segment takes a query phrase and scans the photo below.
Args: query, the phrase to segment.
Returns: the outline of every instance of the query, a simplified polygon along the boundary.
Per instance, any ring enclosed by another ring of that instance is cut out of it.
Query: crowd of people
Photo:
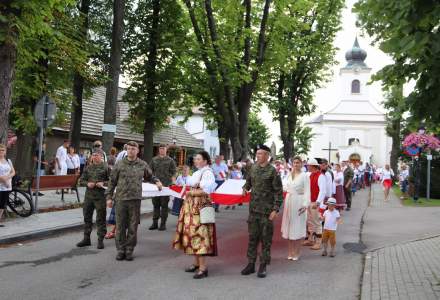
[[[97,249],[104,249],[104,239],[115,238],[117,259],[131,261],[137,241],[137,231],[140,220],[140,210],[142,195],[142,182],[146,181],[155,184],[159,190],[172,185],[191,187],[182,199],[176,198],[172,209],[178,217],[176,231],[172,244],[174,248],[194,257],[194,262],[184,271],[194,273],[195,280],[208,277],[207,256],[218,255],[215,221],[204,222],[202,210],[211,206],[218,214],[220,207],[211,200],[211,194],[228,180],[244,180],[242,195],[250,194],[248,225],[248,246],[247,255],[248,263],[240,274],[249,275],[256,272],[255,266],[261,244],[257,277],[264,278],[271,260],[271,247],[274,230],[274,221],[282,210],[281,235],[287,242],[287,260],[299,261],[302,247],[309,247],[313,250],[323,250],[321,256],[335,257],[336,233],[338,225],[342,223],[342,212],[351,210],[353,196],[357,191],[379,181],[383,183],[386,202],[395,175],[388,165],[382,168],[360,162],[329,163],[326,158],[312,158],[307,161],[298,156],[286,161],[270,159],[270,148],[264,145],[258,145],[255,162],[249,159],[236,163],[226,162],[221,154],[216,156],[213,163],[207,151],[200,151],[193,159],[194,166],[183,166],[179,176],[175,161],[167,155],[167,145],[159,145],[158,155],[149,164],[138,157],[139,145],[135,142],[128,142],[118,154],[114,148],[107,157],[100,141],[95,141],[91,156],[86,160],[77,155],[67,140],[56,150],[55,169],[57,175],[81,174],[80,184],[86,187],[83,211],[84,217],[84,238],[76,245],[80,247],[91,246],[92,216],[96,210],[97,238]],[[148,230],[165,231],[169,210],[170,196],[159,196],[152,199],[154,209],[152,223]],[[14,173],[12,163],[5,159],[6,148],[0,145],[0,218],[4,207],[4,192],[8,190],[7,186]],[[402,167],[399,177],[403,187],[408,176],[406,168]],[[108,221],[111,227],[107,231],[106,220],[106,207],[112,208]],[[233,205],[225,206],[223,210],[234,209]]]

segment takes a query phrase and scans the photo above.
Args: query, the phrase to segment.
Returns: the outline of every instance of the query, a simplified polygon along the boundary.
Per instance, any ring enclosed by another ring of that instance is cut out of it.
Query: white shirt
[[[191,177],[188,177],[187,181],[187,185],[194,187],[195,187],[199,184],[200,188],[202,188],[205,192],[209,194],[215,191],[217,185],[215,182],[215,178],[214,174],[212,170],[209,166],[205,166],[204,168],[200,169],[194,173]]]
[[[228,172],[228,167],[224,162],[220,162],[220,164],[215,164],[217,163],[212,164],[212,171],[213,171],[215,175],[215,179],[218,181],[224,181]]]
[[[327,210],[324,212],[323,216],[325,221],[324,222],[324,229],[336,231],[337,229],[337,220],[340,216],[340,214],[338,210],[337,209],[333,209],[333,211]]]
[[[321,174],[318,178],[318,182],[319,192],[318,197],[316,201],[319,204],[323,204],[326,196],[327,183],[326,176],[323,174]]]
[[[181,186],[186,185],[187,182],[190,177],[191,176],[187,176],[179,175],[176,180],[176,185]]]
[[[343,185],[344,179],[344,177],[343,172],[335,172],[334,175],[334,181],[336,186]]]
[[[56,157],[58,160],[58,162],[60,165],[62,167],[67,165],[67,150],[63,145],[58,148],[56,153]]]
[[[382,174],[382,181],[389,179],[393,179],[391,178],[395,175],[394,174],[392,169],[389,170],[383,169]]]
[[[8,174],[10,174],[12,170],[11,165],[12,167],[12,163],[10,160],[6,160],[4,163],[0,163],[0,176],[10,175]],[[11,191],[12,189],[12,179],[10,179],[6,182],[8,183],[0,182],[0,191]]]
[[[331,197],[333,194],[333,180],[329,170],[325,172],[326,186],[326,197]]]
[[[125,150],[124,150],[119,153],[118,154],[116,158],[116,162],[120,161],[121,160],[127,155],[127,151]]]
[[[399,176],[400,181],[402,181],[406,180],[409,176],[409,172],[406,168],[405,170],[401,170]]]
[[[67,156],[66,164],[67,162],[67,169],[76,169],[80,167],[80,163],[79,156],[77,154],[73,154],[73,156],[72,157],[69,153]]]

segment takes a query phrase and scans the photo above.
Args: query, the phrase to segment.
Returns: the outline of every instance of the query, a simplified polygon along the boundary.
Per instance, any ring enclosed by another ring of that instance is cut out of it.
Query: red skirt
[[[392,184],[392,180],[390,179],[385,179],[383,182],[383,184],[384,188],[389,189],[391,188]]]
[[[342,185],[337,185],[336,187],[336,191],[335,198],[337,203],[336,204],[336,208],[340,210],[343,210],[346,206],[346,201],[345,196],[344,189]]]

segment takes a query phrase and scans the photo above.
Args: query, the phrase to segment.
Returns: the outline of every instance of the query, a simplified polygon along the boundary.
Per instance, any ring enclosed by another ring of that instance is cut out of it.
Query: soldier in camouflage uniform
[[[247,255],[248,259],[248,264],[241,272],[242,275],[248,275],[255,272],[255,264],[257,257],[257,251],[260,241],[262,245],[262,252],[260,258],[260,266],[258,272],[258,277],[262,278],[266,277],[266,265],[270,263],[271,258],[270,253],[273,234],[273,222],[279,211],[282,201],[282,193],[283,191],[281,179],[275,168],[269,164],[269,160],[270,148],[264,145],[257,146],[257,161],[252,167],[243,188],[243,194],[251,190],[251,198],[249,206],[249,214],[248,223],[249,239]]]
[[[104,247],[103,239],[106,233],[106,203],[104,193],[104,185],[109,179],[110,172],[107,164],[103,162],[103,151],[98,149],[93,152],[91,159],[91,163],[84,171],[80,180],[81,185],[87,186],[83,209],[85,227],[84,225],[84,239],[77,244],[78,247],[91,246],[90,236],[92,231],[92,219],[94,210],[96,209],[96,219],[98,239],[97,249],[103,249]]]
[[[155,156],[152,160],[151,164],[151,168],[154,176],[158,178],[164,186],[168,186],[172,184],[175,179],[176,169],[176,163],[171,157],[167,156],[167,149],[166,145],[162,144],[159,147],[159,155]],[[154,207],[153,218],[153,223],[149,229],[150,230],[154,230],[158,229],[162,231],[166,230],[166,222],[168,215],[168,205],[170,198],[169,196],[160,196],[158,197],[153,197],[152,202]],[[160,227],[158,227],[158,223],[159,217],[161,221]]]
[[[133,260],[133,251],[137,242],[137,230],[140,219],[140,210],[142,195],[142,180],[144,179],[148,182],[155,183],[161,191],[162,187],[161,181],[154,177],[147,163],[137,157],[139,151],[139,147],[137,143],[132,141],[127,143],[127,156],[116,164],[113,169],[106,194],[108,207],[112,207],[114,199],[116,203],[116,234],[115,239],[117,251],[116,259],[121,260],[125,259],[129,261]],[[114,194],[116,188],[116,193]]]

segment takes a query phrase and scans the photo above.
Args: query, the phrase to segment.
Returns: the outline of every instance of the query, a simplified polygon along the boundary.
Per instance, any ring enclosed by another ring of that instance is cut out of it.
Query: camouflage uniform
[[[152,171],[155,176],[162,182],[163,186],[168,186],[172,184],[172,178],[176,173],[176,163],[171,157],[167,156],[163,157],[157,156],[152,159],[151,166]],[[169,196],[162,196],[158,197],[153,197],[152,202],[154,207],[153,218],[153,224],[157,224],[159,218],[161,218],[161,224],[165,225],[168,215],[168,210]]]
[[[106,233],[106,207],[105,194],[104,196],[105,189],[97,187],[91,188],[87,187],[85,195],[83,210],[85,227],[84,225],[84,237],[89,238],[92,231],[92,219],[94,210],[96,209],[96,219],[98,239],[102,240]],[[80,181],[81,185],[86,186],[90,182],[102,182],[106,183],[109,179],[110,171],[106,163],[103,162],[98,164],[93,163],[87,166],[82,175]]]
[[[114,198],[116,205],[116,233],[115,240],[118,253],[132,253],[137,241],[137,228],[140,221],[140,210],[142,195],[142,178],[151,183],[155,183],[159,180],[154,177],[147,163],[138,158],[132,161],[128,160],[128,158],[124,158],[115,165],[112,170],[108,188],[106,194],[107,199]],[[116,192],[113,198],[113,196],[116,187]]]
[[[346,187],[347,183],[351,180],[353,180],[354,174],[354,173],[353,169],[349,166],[347,166],[343,173],[344,179],[344,187],[343,185],[346,202],[347,208],[349,209],[351,208],[352,196],[351,186],[352,184],[349,185],[348,188]]]
[[[270,215],[273,211],[279,211],[282,201],[282,192],[283,192],[281,179],[275,168],[269,164],[263,167],[255,163],[252,167],[247,177],[246,182],[243,188],[247,190],[251,190],[251,198],[249,206],[249,214],[248,223],[249,239],[247,256],[249,263],[255,263],[257,258],[257,251],[259,243],[262,242],[262,252],[260,258],[260,263],[269,264],[271,259],[270,253],[273,234],[273,221],[268,220]]]

